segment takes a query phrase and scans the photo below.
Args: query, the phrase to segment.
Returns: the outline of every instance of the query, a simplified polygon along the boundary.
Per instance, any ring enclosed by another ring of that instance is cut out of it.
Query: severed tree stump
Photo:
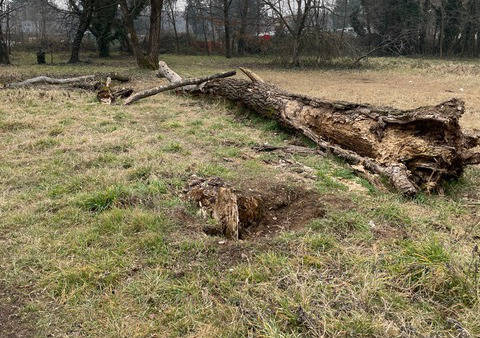
[[[464,101],[452,99],[438,105],[422,107],[410,110],[400,110],[392,108],[344,102],[330,101],[289,93],[265,82],[250,70],[241,69],[249,77],[251,81],[229,78],[214,79],[205,82],[199,87],[190,87],[187,91],[223,97],[232,101],[240,102],[249,108],[265,116],[280,121],[283,125],[301,132],[316,143],[322,151],[331,152],[357,167],[361,166],[367,171],[388,177],[393,186],[403,194],[413,195],[421,190],[436,191],[444,181],[459,178],[467,165],[480,163],[480,154],[473,149],[479,145],[479,136],[463,131],[458,122],[465,110]],[[181,78],[162,61],[158,75],[163,75],[171,82],[178,83]]]

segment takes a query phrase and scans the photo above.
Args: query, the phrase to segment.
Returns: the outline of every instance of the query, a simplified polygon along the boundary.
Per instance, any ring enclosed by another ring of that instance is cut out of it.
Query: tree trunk
[[[88,1],[83,9],[80,14],[79,18],[79,22],[72,45],[71,55],[70,58],[69,63],[79,63],[79,54],[83,37],[89,26],[92,18],[93,10],[93,6],[92,2]]]
[[[96,39],[97,45],[99,52],[99,57],[104,58],[106,58],[110,56],[110,41],[108,37],[101,35]]]
[[[238,45],[238,52],[240,55],[244,55],[246,50],[246,33],[248,21],[248,10],[249,0],[244,0],[242,9],[241,14],[241,20],[239,32]]]
[[[231,49],[231,35],[230,14],[230,10],[231,0],[223,0],[223,8],[224,20],[225,42],[225,55],[227,58],[231,58],[232,54]]]
[[[147,58],[150,65],[150,68],[157,69],[159,53],[160,51],[160,45],[161,23],[161,16],[163,5],[163,0],[151,0],[150,27],[149,26],[148,48],[147,52],[148,54]]]
[[[210,24],[212,32],[212,41],[215,46],[216,41],[215,32],[215,26],[213,18],[214,18],[213,11],[212,6],[213,8],[212,1],[213,0],[210,0],[209,3],[209,16]]]
[[[149,61],[145,56],[140,46],[139,40],[135,30],[133,17],[131,12],[127,4],[126,0],[121,0],[119,1],[123,16],[124,23],[128,33],[128,41],[135,57],[138,66],[141,68],[155,69],[157,65],[152,65]]]
[[[299,66],[300,64],[300,60],[299,53],[300,43],[299,41],[300,37],[295,36],[293,39],[292,44],[293,42],[292,55],[292,64],[295,66]]]
[[[344,8],[343,24],[342,25],[341,37],[340,39],[342,42],[343,44],[344,32],[346,27],[346,23],[348,7],[348,0],[343,0],[345,1]]]
[[[203,34],[204,38],[205,48],[208,56],[210,56],[211,52],[210,50],[210,46],[208,40],[207,33],[206,20],[204,15],[203,14],[202,25]]]
[[[169,4],[170,12],[171,19],[174,32],[175,40],[175,45],[176,53],[179,53],[179,41],[176,23],[176,21],[174,9],[172,2],[172,0],[169,0]]]
[[[7,44],[5,42],[4,36],[1,25],[0,23],[0,64],[10,64],[10,60],[9,55]]]
[[[464,112],[464,102],[454,99],[435,106],[422,107],[411,110],[400,110],[353,103],[328,101],[285,92],[271,85],[259,81],[249,76],[252,81],[233,79],[218,79],[206,82],[201,89],[203,93],[224,97],[230,100],[242,103],[251,109],[265,116],[279,120],[286,126],[299,131],[312,140],[324,151],[333,153],[353,164],[363,166],[364,170],[387,176],[394,187],[405,195],[415,195],[419,190],[434,191],[439,189],[444,181],[460,177],[466,165],[480,163],[480,153],[476,153],[471,150],[480,144],[478,136],[471,136],[460,129],[459,120]]]
[[[444,45],[445,25],[445,9],[443,4],[443,0],[442,0],[441,7],[441,19],[440,30],[439,35],[440,33],[439,40],[439,45],[440,51],[439,49],[440,57],[441,58],[442,58],[444,54]]]

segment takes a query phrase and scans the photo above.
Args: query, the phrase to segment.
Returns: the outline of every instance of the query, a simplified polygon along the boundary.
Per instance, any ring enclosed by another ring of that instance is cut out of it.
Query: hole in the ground
[[[216,236],[223,235],[232,239],[245,239],[257,237],[271,236],[279,232],[297,229],[302,227],[313,219],[323,217],[325,213],[325,207],[318,193],[301,186],[294,186],[281,182],[268,181],[243,183],[234,188],[218,178],[205,179],[196,177],[191,182],[187,191],[187,198],[196,203],[203,214],[213,217],[216,221],[216,225],[210,225],[204,228],[205,233]]]

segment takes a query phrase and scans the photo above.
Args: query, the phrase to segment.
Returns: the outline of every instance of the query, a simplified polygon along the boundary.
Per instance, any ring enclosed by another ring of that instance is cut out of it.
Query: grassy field
[[[40,87],[0,91],[0,336],[96,336],[107,337],[158,336],[225,337],[380,336],[480,336],[480,256],[476,247],[480,242],[480,167],[470,168],[459,182],[448,183],[441,195],[405,199],[385,189],[377,189],[354,175],[346,164],[334,158],[256,153],[251,147],[260,144],[308,144],[306,140],[231,103],[164,93],[129,106],[97,104],[94,93],[64,88]],[[321,97],[409,108],[458,97],[466,100],[468,112],[462,120],[463,127],[480,128],[480,62],[407,59],[370,59],[368,66],[360,70],[276,70],[260,59],[165,55],[163,59],[183,76],[208,74],[246,64],[267,80],[291,91]],[[295,208],[279,210],[279,226],[234,243],[205,234],[202,229],[210,220],[201,219],[195,207],[184,201],[182,190],[191,175],[218,176],[235,185],[261,189],[273,197],[281,195],[292,201]],[[132,60],[122,57],[102,61],[91,56],[89,62],[74,66],[61,64],[36,66],[31,55],[14,55],[14,66],[0,67],[0,83],[44,74],[62,76],[114,71],[132,75],[137,90],[160,82],[152,72],[137,70]],[[312,167],[313,176],[298,169]]]

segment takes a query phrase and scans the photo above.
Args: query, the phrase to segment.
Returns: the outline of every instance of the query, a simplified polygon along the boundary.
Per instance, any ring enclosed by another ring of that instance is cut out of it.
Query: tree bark
[[[72,48],[69,63],[79,63],[79,54],[83,38],[90,24],[92,18],[93,10],[93,1],[86,1],[83,9],[78,11],[79,19],[79,23],[72,44]]]
[[[119,3],[122,11],[124,24],[126,28],[128,33],[127,38],[136,60],[137,64],[140,68],[156,69],[156,63],[154,66],[144,54],[139,41],[138,36],[135,29],[134,22],[134,16],[133,11],[135,10],[129,8],[126,0],[120,0]]]
[[[230,8],[232,1],[233,0],[223,0],[223,8],[224,22],[225,44],[225,55],[227,58],[231,58],[232,54],[231,47],[231,35],[230,14]]]
[[[238,41],[238,51],[239,55],[245,55],[246,49],[246,35],[248,20],[249,0],[244,0],[242,6],[240,22],[239,36]]]
[[[421,190],[432,191],[439,189],[444,181],[460,177],[466,165],[480,163],[480,154],[471,150],[479,144],[479,138],[462,131],[458,121],[464,112],[464,102],[455,99],[433,106],[422,107],[410,110],[400,110],[391,108],[344,102],[329,101],[285,92],[272,85],[258,81],[249,81],[234,79],[214,79],[203,84],[201,91],[206,94],[220,96],[236,102],[240,102],[249,108],[265,116],[278,120],[286,126],[299,131],[316,143],[322,151],[330,152],[352,164],[363,166],[368,171],[388,177],[395,188],[406,195],[413,195]]]
[[[149,31],[147,57],[150,65],[153,69],[157,68],[160,49],[161,22],[161,17],[163,5],[163,0],[150,0],[151,5],[150,22]]]
[[[1,24],[0,25],[0,64],[10,64],[10,61],[8,48],[4,38],[4,33],[3,35]]]
[[[172,25],[174,31],[175,41],[175,47],[176,53],[179,53],[180,48],[179,47],[179,41],[177,28],[176,21],[175,13],[174,8],[174,4],[171,2],[175,0],[168,0],[169,7],[169,11]]]

